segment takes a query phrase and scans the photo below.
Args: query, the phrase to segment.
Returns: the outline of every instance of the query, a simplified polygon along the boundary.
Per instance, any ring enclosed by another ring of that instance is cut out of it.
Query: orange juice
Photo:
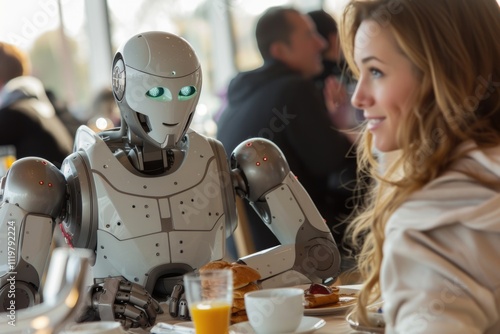
[[[195,328],[196,334],[227,334],[230,320],[230,305],[222,301],[212,301],[210,302],[200,302],[194,305],[190,306],[190,312]]]

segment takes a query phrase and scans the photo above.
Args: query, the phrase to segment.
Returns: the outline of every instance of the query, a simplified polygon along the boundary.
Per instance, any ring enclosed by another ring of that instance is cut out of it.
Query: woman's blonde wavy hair
[[[359,248],[358,267],[364,281],[357,308],[363,322],[367,322],[366,307],[381,296],[379,283],[380,269],[383,255],[384,229],[389,218],[408,197],[448,169],[466,153],[455,150],[459,145],[467,141],[473,141],[480,149],[500,145],[500,45],[498,37],[500,30],[500,7],[495,0],[351,0],[344,12],[339,26],[342,48],[350,68],[357,75],[357,70],[354,60],[356,33],[362,21],[369,20],[376,22],[379,29],[389,29],[395,37],[398,47],[411,62],[421,83],[415,95],[415,102],[408,116],[400,127],[398,135],[399,150],[394,161],[381,172],[380,163],[373,150],[371,133],[364,130],[358,145],[358,158],[361,171],[372,176],[365,204],[355,216],[349,228],[349,235]],[[474,175],[477,179],[481,180],[481,175]],[[378,30],[374,29],[371,33],[376,34]]]

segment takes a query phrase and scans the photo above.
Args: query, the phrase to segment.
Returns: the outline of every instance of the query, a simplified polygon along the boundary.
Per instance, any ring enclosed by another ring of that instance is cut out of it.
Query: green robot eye
[[[147,92],[147,96],[154,98],[156,98],[160,96],[164,93],[164,89],[161,87],[154,87]]]
[[[191,99],[196,93],[196,88],[193,86],[185,86],[181,88],[178,95],[178,99],[182,101],[185,101]]]
[[[146,96],[150,98],[155,100],[166,101],[171,101],[172,97],[171,92],[167,89],[163,87],[156,87],[152,88],[146,92]]]

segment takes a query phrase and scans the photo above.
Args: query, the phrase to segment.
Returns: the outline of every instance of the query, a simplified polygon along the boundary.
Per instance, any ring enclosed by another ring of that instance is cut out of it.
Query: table
[[[326,325],[320,329],[314,332],[314,334],[344,334],[367,333],[365,332],[360,332],[352,329],[346,321],[345,318],[346,314],[342,313],[338,313],[340,314],[318,316],[326,321]],[[150,331],[139,329],[132,329],[127,332],[132,334],[148,334]],[[162,317],[158,321],[164,321],[170,323],[180,322]]]
[[[339,312],[337,313],[327,315],[315,316],[323,319],[326,321],[326,325],[320,329],[314,332],[314,334],[344,334],[367,333],[354,330],[351,328],[345,319],[348,312]],[[158,317],[157,321],[159,322],[176,323],[181,321],[170,318],[168,312],[168,308],[164,308],[167,306],[162,304],[162,306],[165,311],[163,314]],[[133,334],[149,334],[149,331],[138,329],[132,329],[127,332]],[[359,289],[360,285],[343,285],[343,287],[357,289]]]

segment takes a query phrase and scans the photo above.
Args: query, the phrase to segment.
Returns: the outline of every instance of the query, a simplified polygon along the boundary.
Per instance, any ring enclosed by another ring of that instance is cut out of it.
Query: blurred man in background
[[[27,55],[15,46],[0,42],[0,146],[7,146],[15,148],[15,158],[19,159],[28,156],[35,156],[47,159],[57,166],[61,166],[63,160],[72,152],[73,138],[56,114],[54,108],[46,94],[44,86],[40,80],[30,76],[30,64]]]
[[[267,10],[258,21],[256,28],[256,40],[264,62],[261,67],[251,71],[239,73],[231,82],[228,89],[228,103],[219,120],[217,138],[222,142],[229,154],[242,141],[251,137],[264,137],[276,143],[285,155],[291,169],[305,188],[332,230],[334,236],[339,245],[343,235],[336,228],[349,210],[346,197],[332,198],[334,192],[327,187],[331,179],[336,180],[336,185],[344,186],[344,179],[351,180],[351,174],[356,173],[356,160],[348,157],[352,143],[348,138],[333,127],[328,116],[322,96],[314,84],[313,78],[321,73],[323,69],[321,53],[325,46],[325,41],[317,32],[311,19],[295,9],[286,7],[275,7]],[[256,214],[251,207],[247,206],[246,211],[256,251],[279,244],[276,239]]]

